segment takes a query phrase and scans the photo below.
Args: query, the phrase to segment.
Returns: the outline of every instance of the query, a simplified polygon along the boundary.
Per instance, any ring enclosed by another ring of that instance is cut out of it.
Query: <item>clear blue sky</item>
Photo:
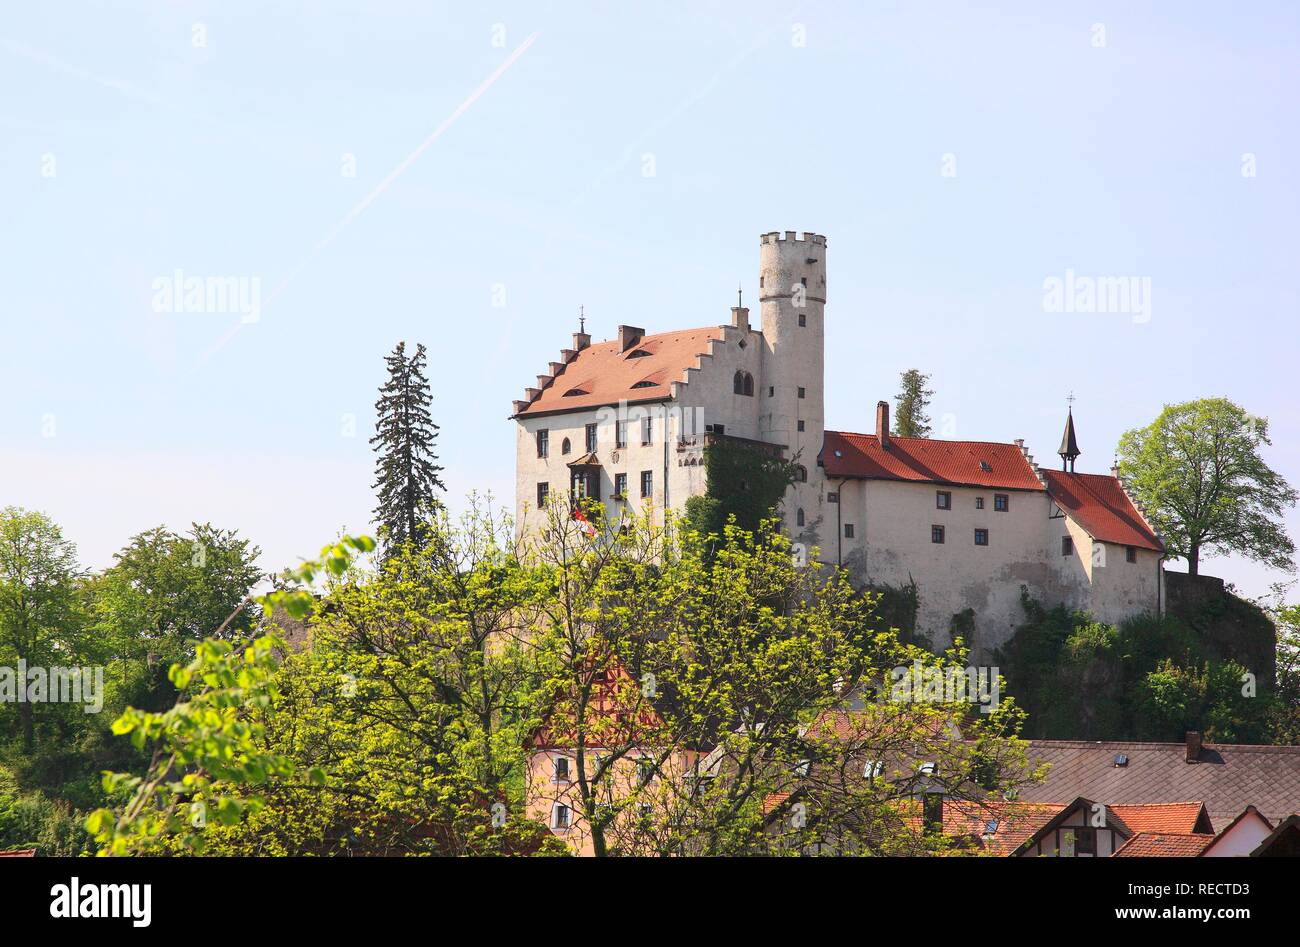
[[[373,404],[386,353],[399,338],[427,343],[450,497],[478,487],[512,502],[514,437],[509,404],[569,339],[580,303],[598,340],[626,321],[653,331],[725,322],[739,281],[754,292],[760,232],[804,228],[828,235],[827,426],[862,430],[908,366],[933,373],[935,419],[960,438],[1028,441],[1040,462],[1051,462],[1072,390],[1084,470],[1106,471],[1121,431],[1149,422],[1166,402],[1223,394],[1271,421],[1270,464],[1300,485],[1299,383],[1300,6],[1290,3],[882,3],[500,4],[481,14],[459,4],[230,2],[13,4],[0,27],[0,244],[4,329],[0,358],[0,500],[51,512],[97,568],[135,531],[203,519],[239,529],[264,546],[268,568],[296,560],[342,529],[369,528]],[[155,312],[152,282],[179,269],[188,275],[259,277],[266,308],[231,336],[239,315]],[[1043,279],[1079,274],[1151,278],[1151,317],[1043,312]],[[1283,576],[1246,563],[1212,560],[1204,567],[1257,595]],[[1242,154],[1255,154],[1257,177],[1242,177]],[[941,175],[944,155],[955,155],[956,177]]]

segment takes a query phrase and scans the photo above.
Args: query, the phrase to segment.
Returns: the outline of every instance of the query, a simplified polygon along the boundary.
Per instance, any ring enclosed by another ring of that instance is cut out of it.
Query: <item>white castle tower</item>
[[[816,542],[823,531],[814,527],[820,516],[821,471],[816,462],[824,439],[824,312],[827,293],[826,278],[826,236],[788,231],[763,234],[760,245],[760,282],[761,330],[764,342],[759,436],[762,440],[787,446],[786,457],[796,457],[807,475],[806,482],[797,482],[787,496],[785,518],[791,534]],[[799,509],[804,511],[804,525],[797,522]]]

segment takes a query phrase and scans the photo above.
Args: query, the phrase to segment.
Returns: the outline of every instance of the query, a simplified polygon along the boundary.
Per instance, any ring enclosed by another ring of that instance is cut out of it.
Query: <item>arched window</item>
[[[804,466],[800,465],[796,467],[795,476],[796,481],[801,482],[807,482],[807,470]]]
[[[805,526],[805,514],[803,508],[798,508],[796,518],[796,523],[799,528]]]
[[[742,371],[737,371],[734,376],[733,381],[733,393],[752,397],[754,389],[753,377],[750,373]]]
[[[571,443],[569,438],[564,438],[562,442],[562,455],[568,455],[571,450]]]

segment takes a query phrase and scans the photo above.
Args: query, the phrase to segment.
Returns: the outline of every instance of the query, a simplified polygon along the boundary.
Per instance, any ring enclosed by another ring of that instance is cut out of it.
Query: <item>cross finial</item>
[[[1073,403],[1076,399],[1072,389],[1066,399],[1071,408]]]

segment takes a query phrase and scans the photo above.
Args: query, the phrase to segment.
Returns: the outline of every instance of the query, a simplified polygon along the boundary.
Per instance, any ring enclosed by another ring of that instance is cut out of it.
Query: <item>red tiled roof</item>
[[[943,806],[943,833],[950,836],[969,836],[977,838],[984,849],[996,855],[1009,856],[1044,826],[1067,807],[1062,804],[1032,803],[997,801],[979,802],[945,799]],[[995,830],[991,833],[985,832],[990,826]]]
[[[1164,548],[1129,500],[1117,479],[1111,476],[1043,470],[1049,495],[1058,506],[1088,532],[1095,540],[1133,546],[1163,552]]]
[[[1214,835],[1200,834],[1144,831],[1134,835],[1114,853],[1112,857],[1197,857],[1214,839]]]
[[[709,354],[709,339],[724,339],[724,330],[720,327],[705,327],[644,336],[628,352],[623,352],[617,339],[591,345],[577,353],[564,369],[520,415],[534,415],[583,409],[615,404],[623,400],[630,402],[662,400],[671,396],[671,382],[681,381],[683,370],[697,366],[696,356]]]
[[[24,850],[20,850],[0,851],[0,857],[35,857],[36,851],[35,849],[26,849]]]
[[[1108,807],[1133,833],[1195,833],[1205,806],[1199,802],[1180,803],[1141,804],[1137,805],[1112,805]]]
[[[1006,443],[938,440],[926,438],[889,437],[889,450],[882,449],[875,435],[830,431],[826,431],[820,459],[828,477],[839,477],[894,480],[1009,489],[1040,491],[1044,489],[1018,445]]]

